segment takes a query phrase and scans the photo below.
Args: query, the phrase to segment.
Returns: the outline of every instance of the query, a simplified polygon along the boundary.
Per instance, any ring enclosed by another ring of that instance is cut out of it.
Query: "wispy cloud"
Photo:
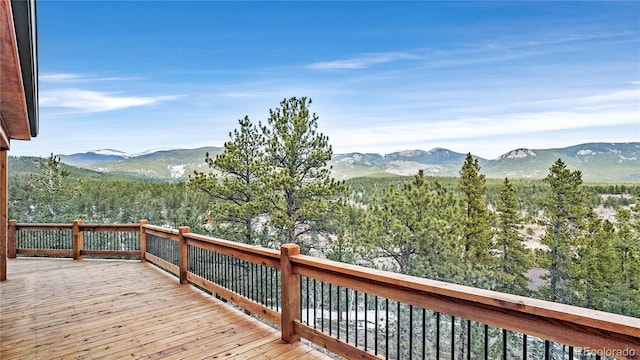
[[[413,60],[418,58],[417,56],[408,52],[381,52],[379,53],[373,53],[365,54],[351,58],[337,60],[325,62],[319,62],[310,64],[305,67],[316,70],[341,70],[362,69],[381,64],[404,60]]]
[[[394,151],[409,148],[424,148],[430,144],[460,144],[464,147],[483,139],[500,139],[499,143],[508,142],[518,143],[518,139],[533,138],[538,142],[545,138],[540,135],[558,132],[584,133],[588,132],[597,133],[601,138],[610,140],[614,133],[608,134],[609,129],[616,127],[638,127],[638,100],[640,100],[640,90],[634,90],[623,90],[586,96],[580,96],[515,104],[504,104],[503,108],[512,108],[516,110],[502,113],[492,110],[483,115],[475,116],[473,110],[461,105],[461,114],[451,119],[447,113],[441,118],[427,121],[422,117],[414,115],[408,116],[381,111],[378,115],[385,121],[378,121],[367,115],[369,126],[346,131],[342,129],[329,129],[327,133],[340,150],[373,151],[382,144]],[[473,148],[461,149],[467,152]],[[632,140],[634,134],[629,134]],[[343,123],[336,120],[336,124]]]
[[[83,74],[61,73],[43,73],[38,76],[39,81],[45,82],[58,83],[83,82],[96,81],[119,81],[136,80],[140,77],[125,77],[105,76],[89,75]]]
[[[144,97],[136,96],[125,96],[114,93],[110,93],[78,89],[57,89],[42,91],[40,95],[40,106],[45,107],[71,108],[83,112],[102,112],[153,104],[158,102],[175,100],[184,96],[181,95],[172,95]]]

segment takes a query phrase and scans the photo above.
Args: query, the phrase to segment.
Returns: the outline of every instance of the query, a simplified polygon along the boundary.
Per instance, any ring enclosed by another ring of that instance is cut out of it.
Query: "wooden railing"
[[[283,245],[280,251],[223,240],[192,233],[185,226],[177,230],[150,225],[144,220],[140,224],[90,225],[77,221],[72,224],[21,224],[9,221],[9,256],[64,256],[80,259],[84,256],[137,258],[154,264],[176,275],[182,284],[193,284],[280,327],[283,341],[292,342],[303,338],[346,358],[376,359],[381,358],[589,359],[611,358],[640,359],[640,319],[513,295],[388,272],[301,255],[296,245]],[[136,244],[132,244],[130,236],[103,237],[91,235],[100,233],[135,234]],[[45,241],[38,242],[37,233],[46,234],[51,247],[41,248]]]

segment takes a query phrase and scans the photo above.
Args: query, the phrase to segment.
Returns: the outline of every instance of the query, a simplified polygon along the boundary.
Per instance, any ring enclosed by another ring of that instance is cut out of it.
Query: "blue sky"
[[[276,108],[283,98],[307,96],[313,99],[312,109],[319,117],[319,130],[327,135],[335,153],[358,152],[386,153],[408,149],[428,149],[439,147],[492,159],[515,148],[563,147],[586,142],[619,142],[640,141],[640,5],[636,2],[366,2],[71,1],[38,1],[40,100],[40,135],[29,142],[13,141],[10,155],[66,154],[108,148],[134,153],[156,148],[190,148],[222,145],[241,117],[266,122],[270,108]]]

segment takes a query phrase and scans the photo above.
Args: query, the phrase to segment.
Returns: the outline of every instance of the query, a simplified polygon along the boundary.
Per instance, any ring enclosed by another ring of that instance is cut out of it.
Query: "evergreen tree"
[[[462,192],[461,203],[464,212],[462,224],[463,231],[462,240],[464,272],[464,284],[481,287],[486,286],[482,282],[487,279],[487,271],[493,266],[492,245],[492,217],[483,198],[486,193],[487,189],[484,175],[480,174],[480,166],[477,159],[473,158],[469,152],[461,169],[457,188]]]
[[[345,202],[337,208],[335,223],[335,229],[332,231],[334,235],[331,238],[330,248],[326,257],[332,260],[349,263],[355,263],[358,252],[358,248],[364,232],[363,226],[366,218],[366,210],[358,206]]]
[[[38,173],[30,175],[30,180],[32,185],[31,198],[33,205],[33,212],[30,221],[47,223],[60,222],[66,222],[74,220],[75,214],[70,213],[72,202],[79,194],[79,187],[78,183],[69,179],[70,171],[61,164],[60,159],[52,154],[46,159],[39,158],[37,161]]]
[[[613,245],[617,256],[617,264],[616,269],[620,274],[620,280],[617,293],[619,307],[613,312],[636,317],[640,317],[640,303],[638,300],[640,297],[640,231],[636,228],[640,225],[637,218],[634,223],[631,211],[625,209],[621,209],[617,212],[616,219],[617,221],[616,226],[617,230]]]
[[[372,258],[387,258],[393,260],[397,266],[396,270],[401,273],[436,278],[452,278],[455,272],[452,268],[456,267],[457,262],[454,258],[455,247],[452,240],[455,236],[455,200],[440,184],[434,181],[432,185],[427,181],[421,169],[411,182],[404,184],[399,189],[395,186],[391,186],[381,194],[370,210],[366,228],[369,232],[364,244]]]
[[[548,274],[549,284],[540,288],[544,296],[553,301],[571,304],[575,302],[575,294],[572,288],[572,282],[574,278],[572,272],[572,265],[576,260],[576,249],[582,240],[585,231],[584,222],[585,217],[589,212],[585,204],[585,196],[581,189],[582,181],[580,171],[570,171],[562,160],[558,159],[552,166],[548,175],[543,181],[550,187],[550,194],[545,203],[545,213],[546,231],[544,236],[541,240],[542,244],[547,246],[548,250],[549,276]]]
[[[528,295],[528,280],[525,275],[529,268],[529,259],[528,252],[524,246],[522,239],[518,231],[520,228],[520,220],[517,208],[517,202],[512,184],[506,177],[499,195],[496,208],[497,214],[497,223],[496,242],[497,258],[495,266],[494,290],[501,291],[521,295]]]
[[[252,124],[248,117],[239,120],[240,130],[236,129],[228,135],[232,139],[224,144],[224,151],[213,159],[206,153],[205,161],[214,172],[204,173],[195,172],[189,181],[189,185],[206,193],[214,200],[210,210],[217,225],[221,225],[228,230],[224,235],[229,239],[251,244],[259,242],[259,235],[255,230],[258,224],[260,215],[265,213],[267,208],[264,193],[264,176],[266,172],[264,147],[265,143],[265,138],[256,126]]]
[[[273,207],[270,223],[281,232],[283,241],[300,245],[305,253],[310,248],[309,235],[320,232],[330,219],[333,210],[337,204],[334,200],[344,193],[344,185],[331,177],[327,162],[332,158],[332,149],[327,136],[317,132],[318,116],[309,112],[310,99],[293,97],[280,102],[280,108],[271,109],[267,126],[262,126],[262,132],[266,140],[266,162],[270,167],[270,173],[265,178],[265,184],[268,189],[275,191],[269,198]]]
[[[582,237],[576,248],[576,256],[571,268],[573,280],[571,286],[576,297],[574,304],[579,306],[611,312],[616,310],[614,305],[623,294],[619,288],[621,273],[617,265],[616,252],[613,246],[614,230],[613,224],[607,220],[597,219],[593,216],[589,216],[587,235]]]

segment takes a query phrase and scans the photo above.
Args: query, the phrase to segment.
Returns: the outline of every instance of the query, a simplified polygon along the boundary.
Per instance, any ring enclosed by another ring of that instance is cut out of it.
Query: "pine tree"
[[[616,269],[620,274],[620,281],[617,294],[619,307],[613,311],[619,313],[630,316],[640,317],[640,303],[638,300],[640,297],[640,230],[633,228],[640,225],[639,219],[633,222],[632,212],[626,209],[621,209],[617,212],[616,219],[616,232],[613,245],[616,251],[617,259],[617,264]]]
[[[461,203],[464,214],[464,219],[462,224],[463,232],[462,240],[464,271],[464,282],[469,285],[480,286],[487,285],[482,283],[487,277],[487,272],[493,265],[494,259],[492,255],[492,217],[483,198],[486,194],[487,189],[484,175],[480,174],[480,166],[477,159],[473,159],[469,152],[461,169],[457,188],[462,192]]]
[[[248,117],[239,120],[240,130],[236,129],[228,135],[232,139],[224,144],[224,151],[212,159],[207,152],[205,159],[206,163],[214,171],[207,173],[201,173],[195,172],[189,181],[190,187],[201,190],[210,196],[212,200],[210,212],[217,225],[225,225],[221,228],[226,229],[224,236],[232,240],[253,244],[259,242],[259,235],[255,230],[259,221],[259,216],[267,212],[267,203],[265,199],[264,180],[267,170],[264,151],[265,139],[258,127],[252,124]]]
[[[582,240],[585,231],[584,222],[585,217],[589,212],[585,204],[585,196],[581,189],[582,181],[580,171],[570,171],[562,160],[558,159],[552,166],[548,175],[543,181],[550,187],[550,194],[545,203],[546,232],[540,243],[548,247],[549,273],[549,284],[541,288],[543,295],[552,301],[572,304],[576,301],[572,286],[573,276],[572,265],[576,260],[576,249]]]
[[[268,126],[262,126],[262,133],[266,140],[266,162],[270,168],[270,173],[266,177],[265,183],[268,189],[275,191],[270,198],[273,208],[270,221],[271,225],[280,230],[284,241],[301,245],[302,251],[308,251],[310,244],[310,234],[322,232],[323,228],[330,219],[333,210],[338,204],[334,201],[345,193],[344,184],[335,180],[330,175],[330,168],[326,165],[332,156],[332,149],[328,141],[328,137],[317,131],[318,117],[310,112],[311,99],[293,97],[280,102],[280,108],[270,110]]]
[[[494,290],[501,291],[521,295],[528,295],[528,280],[525,274],[529,269],[529,256],[519,233],[520,225],[520,220],[517,208],[518,204],[515,195],[515,191],[512,185],[506,177],[505,179],[498,198],[496,209],[497,213],[497,223],[496,242],[497,258],[495,266],[495,271]]]
[[[613,224],[606,220],[597,219],[593,216],[589,216],[587,233],[576,246],[576,256],[572,265],[572,278],[571,287],[576,297],[574,304],[579,306],[611,312],[616,310],[614,305],[623,294],[619,288],[621,275],[617,265],[616,252],[612,240],[614,236],[614,229]]]
[[[66,222],[74,220],[75,215],[69,212],[72,205],[72,201],[78,196],[80,190],[79,183],[70,179],[71,174],[68,168],[64,167],[59,158],[51,154],[49,158],[45,159],[39,158],[37,161],[38,173],[32,174],[30,179],[33,189],[30,196],[34,204],[34,210],[30,221],[47,223],[60,222]]]
[[[367,223],[368,234],[363,245],[369,250],[369,256],[373,258],[388,258],[395,262],[397,271],[401,273],[435,278],[452,277],[455,272],[451,268],[454,263],[452,251],[456,248],[452,245],[453,224],[455,221],[455,201],[438,182],[430,184],[426,179],[421,169],[411,182],[404,184],[399,188],[392,185],[373,201],[374,203],[369,212],[369,219]]]

